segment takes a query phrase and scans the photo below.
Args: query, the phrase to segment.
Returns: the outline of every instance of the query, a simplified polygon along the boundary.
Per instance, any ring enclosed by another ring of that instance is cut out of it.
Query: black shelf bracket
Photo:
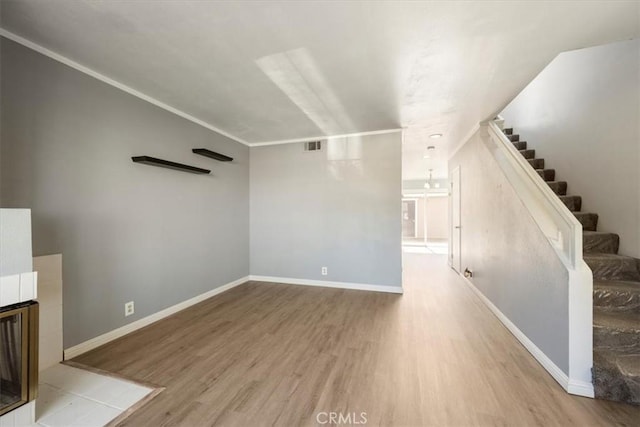
[[[211,171],[207,169],[197,168],[199,167],[192,166],[148,156],[135,156],[131,158],[133,162],[172,169],[187,172],[198,174],[209,174]]]
[[[233,158],[204,148],[196,148],[191,150],[193,153],[208,157],[216,160],[224,162],[228,162],[233,160]]]

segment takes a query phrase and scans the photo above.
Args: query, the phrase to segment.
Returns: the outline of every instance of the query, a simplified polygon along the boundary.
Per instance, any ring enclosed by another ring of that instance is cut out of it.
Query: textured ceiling
[[[218,2],[196,1],[0,1],[2,27],[208,123],[244,141],[252,143],[381,130],[404,127],[404,179],[423,178],[428,168],[434,168],[434,177],[446,174],[446,155],[475,124],[502,109],[550,60],[563,51],[639,36],[639,2],[399,2]],[[437,145],[432,159],[424,159],[426,145]],[[430,140],[425,136],[436,132],[445,134],[440,140]]]

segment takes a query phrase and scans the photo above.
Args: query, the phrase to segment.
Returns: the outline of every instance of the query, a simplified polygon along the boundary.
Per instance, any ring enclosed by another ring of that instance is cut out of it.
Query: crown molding
[[[94,70],[36,43],[5,29],[0,26],[0,36],[4,37],[72,68],[136,97],[183,118],[244,145],[249,147],[251,144],[204,121],[187,113],[122,83],[106,76]]]
[[[234,135],[224,131],[215,126],[181,110],[109,77],[95,70],[81,64],[69,58],[41,45],[16,34],[4,28],[0,27],[0,36],[10,40],[50,58],[116,88],[176,115],[244,145],[250,147],[254,147],[274,145],[294,143],[316,140],[325,140],[331,138],[338,138],[375,135],[400,132],[404,129],[399,128],[353,133],[346,134],[314,136],[301,138],[250,143]]]
[[[392,128],[394,129],[389,129],[354,133],[333,135],[313,136],[310,137],[271,141],[250,143],[250,147],[255,147],[275,145],[295,143],[311,141],[318,140],[325,140],[333,138],[340,138],[362,136],[366,136],[392,133],[401,132],[404,130],[401,128]]]

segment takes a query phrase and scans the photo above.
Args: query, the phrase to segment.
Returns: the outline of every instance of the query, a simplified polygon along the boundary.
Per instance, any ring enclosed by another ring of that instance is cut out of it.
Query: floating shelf
[[[217,160],[225,162],[231,161],[234,159],[232,158],[227,156],[204,148],[197,148],[192,150],[193,153],[208,157]]]
[[[212,171],[196,167],[179,163],[147,156],[135,156],[131,158],[133,162],[172,169],[177,170],[198,174],[208,174]]]

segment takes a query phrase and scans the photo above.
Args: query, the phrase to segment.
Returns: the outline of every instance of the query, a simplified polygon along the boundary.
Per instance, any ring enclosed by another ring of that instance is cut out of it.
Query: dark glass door
[[[27,401],[27,364],[27,351],[28,331],[26,327],[28,308],[19,308],[11,310],[0,312],[0,415],[21,405]]]

